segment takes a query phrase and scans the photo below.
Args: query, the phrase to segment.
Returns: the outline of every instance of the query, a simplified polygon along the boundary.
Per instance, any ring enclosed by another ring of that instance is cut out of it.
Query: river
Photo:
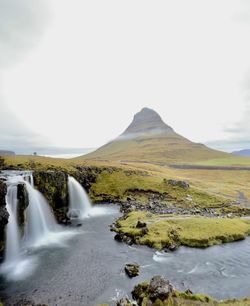
[[[29,252],[27,257],[31,257],[32,273],[17,281],[8,281],[3,278],[0,279],[0,295],[7,305],[13,305],[20,300],[26,300],[49,305],[68,306],[93,306],[99,303],[106,303],[113,305],[116,299],[129,295],[135,284],[159,274],[166,276],[178,289],[185,290],[189,288],[194,292],[206,293],[218,299],[249,296],[250,262],[250,239],[218,246],[214,246],[206,249],[198,249],[183,247],[172,253],[164,253],[142,246],[130,246],[113,240],[114,233],[109,230],[109,225],[120,215],[118,206],[110,205],[98,207],[92,217],[84,219],[81,226],[65,228],[65,232],[70,232],[67,239],[53,243],[49,246],[42,246]],[[130,262],[136,262],[140,264],[140,276],[130,279],[124,274],[124,265]]]

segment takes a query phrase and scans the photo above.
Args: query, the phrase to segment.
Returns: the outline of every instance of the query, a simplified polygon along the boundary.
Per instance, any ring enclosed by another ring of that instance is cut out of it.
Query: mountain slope
[[[178,134],[169,126],[165,124],[159,115],[155,111],[148,108],[143,108],[140,112],[135,115],[133,121],[128,127],[120,136],[91,153],[82,157],[85,159],[106,160],[121,161],[127,161],[148,162],[162,164],[180,162],[192,162],[211,159],[227,157],[229,154],[211,149],[202,144],[192,142]]]
[[[250,149],[242,149],[244,150],[236,151],[232,152],[233,155],[242,156],[246,157],[250,157]]]

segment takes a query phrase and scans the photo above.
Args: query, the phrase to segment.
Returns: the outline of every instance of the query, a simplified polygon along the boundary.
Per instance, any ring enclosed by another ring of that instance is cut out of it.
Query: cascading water
[[[58,226],[46,200],[41,193],[32,186],[33,181],[33,177],[31,174],[30,183],[25,180],[26,187],[28,194],[29,200],[29,204],[26,210],[27,220],[25,228],[25,240],[28,246],[35,246],[41,243],[49,237],[53,232],[57,232],[59,230],[59,226]]]
[[[24,184],[24,177],[20,175],[9,176],[7,182],[6,207],[9,214],[9,218],[8,223],[6,229],[6,246],[4,262],[0,268],[0,272],[6,275],[6,278],[10,280],[17,280],[21,279],[25,276],[29,275],[33,270],[35,262],[34,258],[26,258],[23,253],[22,242],[19,228],[17,212],[18,210],[18,204],[17,187],[20,183]]]
[[[20,256],[20,236],[17,219],[17,206],[18,202],[17,195],[17,185],[12,184],[8,186],[6,198],[6,206],[7,210],[9,213],[9,218],[6,231],[6,251],[5,253],[6,263],[10,263],[18,260]]]
[[[6,207],[9,213],[9,219],[6,230],[6,249],[4,261],[0,268],[0,272],[5,275],[8,280],[19,280],[24,278],[33,272],[37,264],[37,257],[28,255],[26,251],[28,247],[44,246],[53,243],[51,244],[61,245],[60,240],[69,238],[74,233],[67,231],[62,231],[58,224],[56,222],[52,212],[47,202],[41,193],[34,188],[33,177],[31,173],[23,172],[17,174],[7,172],[7,184]],[[18,208],[18,203],[17,188],[18,184],[24,184],[27,190],[29,203],[25,213],[26,213],[26,220],[24,228],[24,234],[21,238],[19,227],[17,214]]]
[[[72,219],[81,219],[87,217],[88,217],[89,214],[91,209],[91,203],[89,199],[87,194],[79,182],[76,181],[73,177],[69,176],[68,179],[69,200],[69,206],[68,217]]]

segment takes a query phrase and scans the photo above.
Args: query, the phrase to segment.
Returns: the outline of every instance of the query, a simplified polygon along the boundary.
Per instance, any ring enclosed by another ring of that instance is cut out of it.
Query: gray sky
[[[0,0],[0,148],[9,149],[45,147],[96,147],[101,145],[120,134],[127,127],[135,113],[145,106],[156,110],[167,124],[171,126],[179,133],[193,141],[207,143],[211,146],[229,151],[242,148],[250,148],[250,48],[250,2],[246,0],[198,0],[152,1],[144,0],[110,1],[94,0],[90,1],[74,0]]]

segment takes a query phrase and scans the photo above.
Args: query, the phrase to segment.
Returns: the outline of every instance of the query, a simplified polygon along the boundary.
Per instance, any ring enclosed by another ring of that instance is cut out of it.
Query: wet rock
[[[139,275],[139,265],[136,263],[128,263],[130,264],[126,264],[124,269],[127,275],[131,278],[135,277]]]
[[[148,290],[149,293],[151,298],[157,299],[158,298],[162,300],[164,300],[168,298],[169,296],[173,291],[173,287],[172,285],[167,279],[162,276],[158,276],[155,276],[151,279]]]
[[[18,202],[17,213],[19,226],[23,227],[24,226],[25,218],[25,211],[29,204],[29,201],[27,189],[26,190],[25,184],[21,183],[17,185],[17,194]]]
[[[122,242],[123,241],[123,237],[124,235],[120,233],[117,233],[114,237],[115,240],[119,242]]]
[[[3,180],[2,182],[0,179],[0,254],[1,254],[4,248],[5,234],[5,227],[8,222],[9,214],[6,208],[6,203],[5,198],[7,191],[7,187]]]

